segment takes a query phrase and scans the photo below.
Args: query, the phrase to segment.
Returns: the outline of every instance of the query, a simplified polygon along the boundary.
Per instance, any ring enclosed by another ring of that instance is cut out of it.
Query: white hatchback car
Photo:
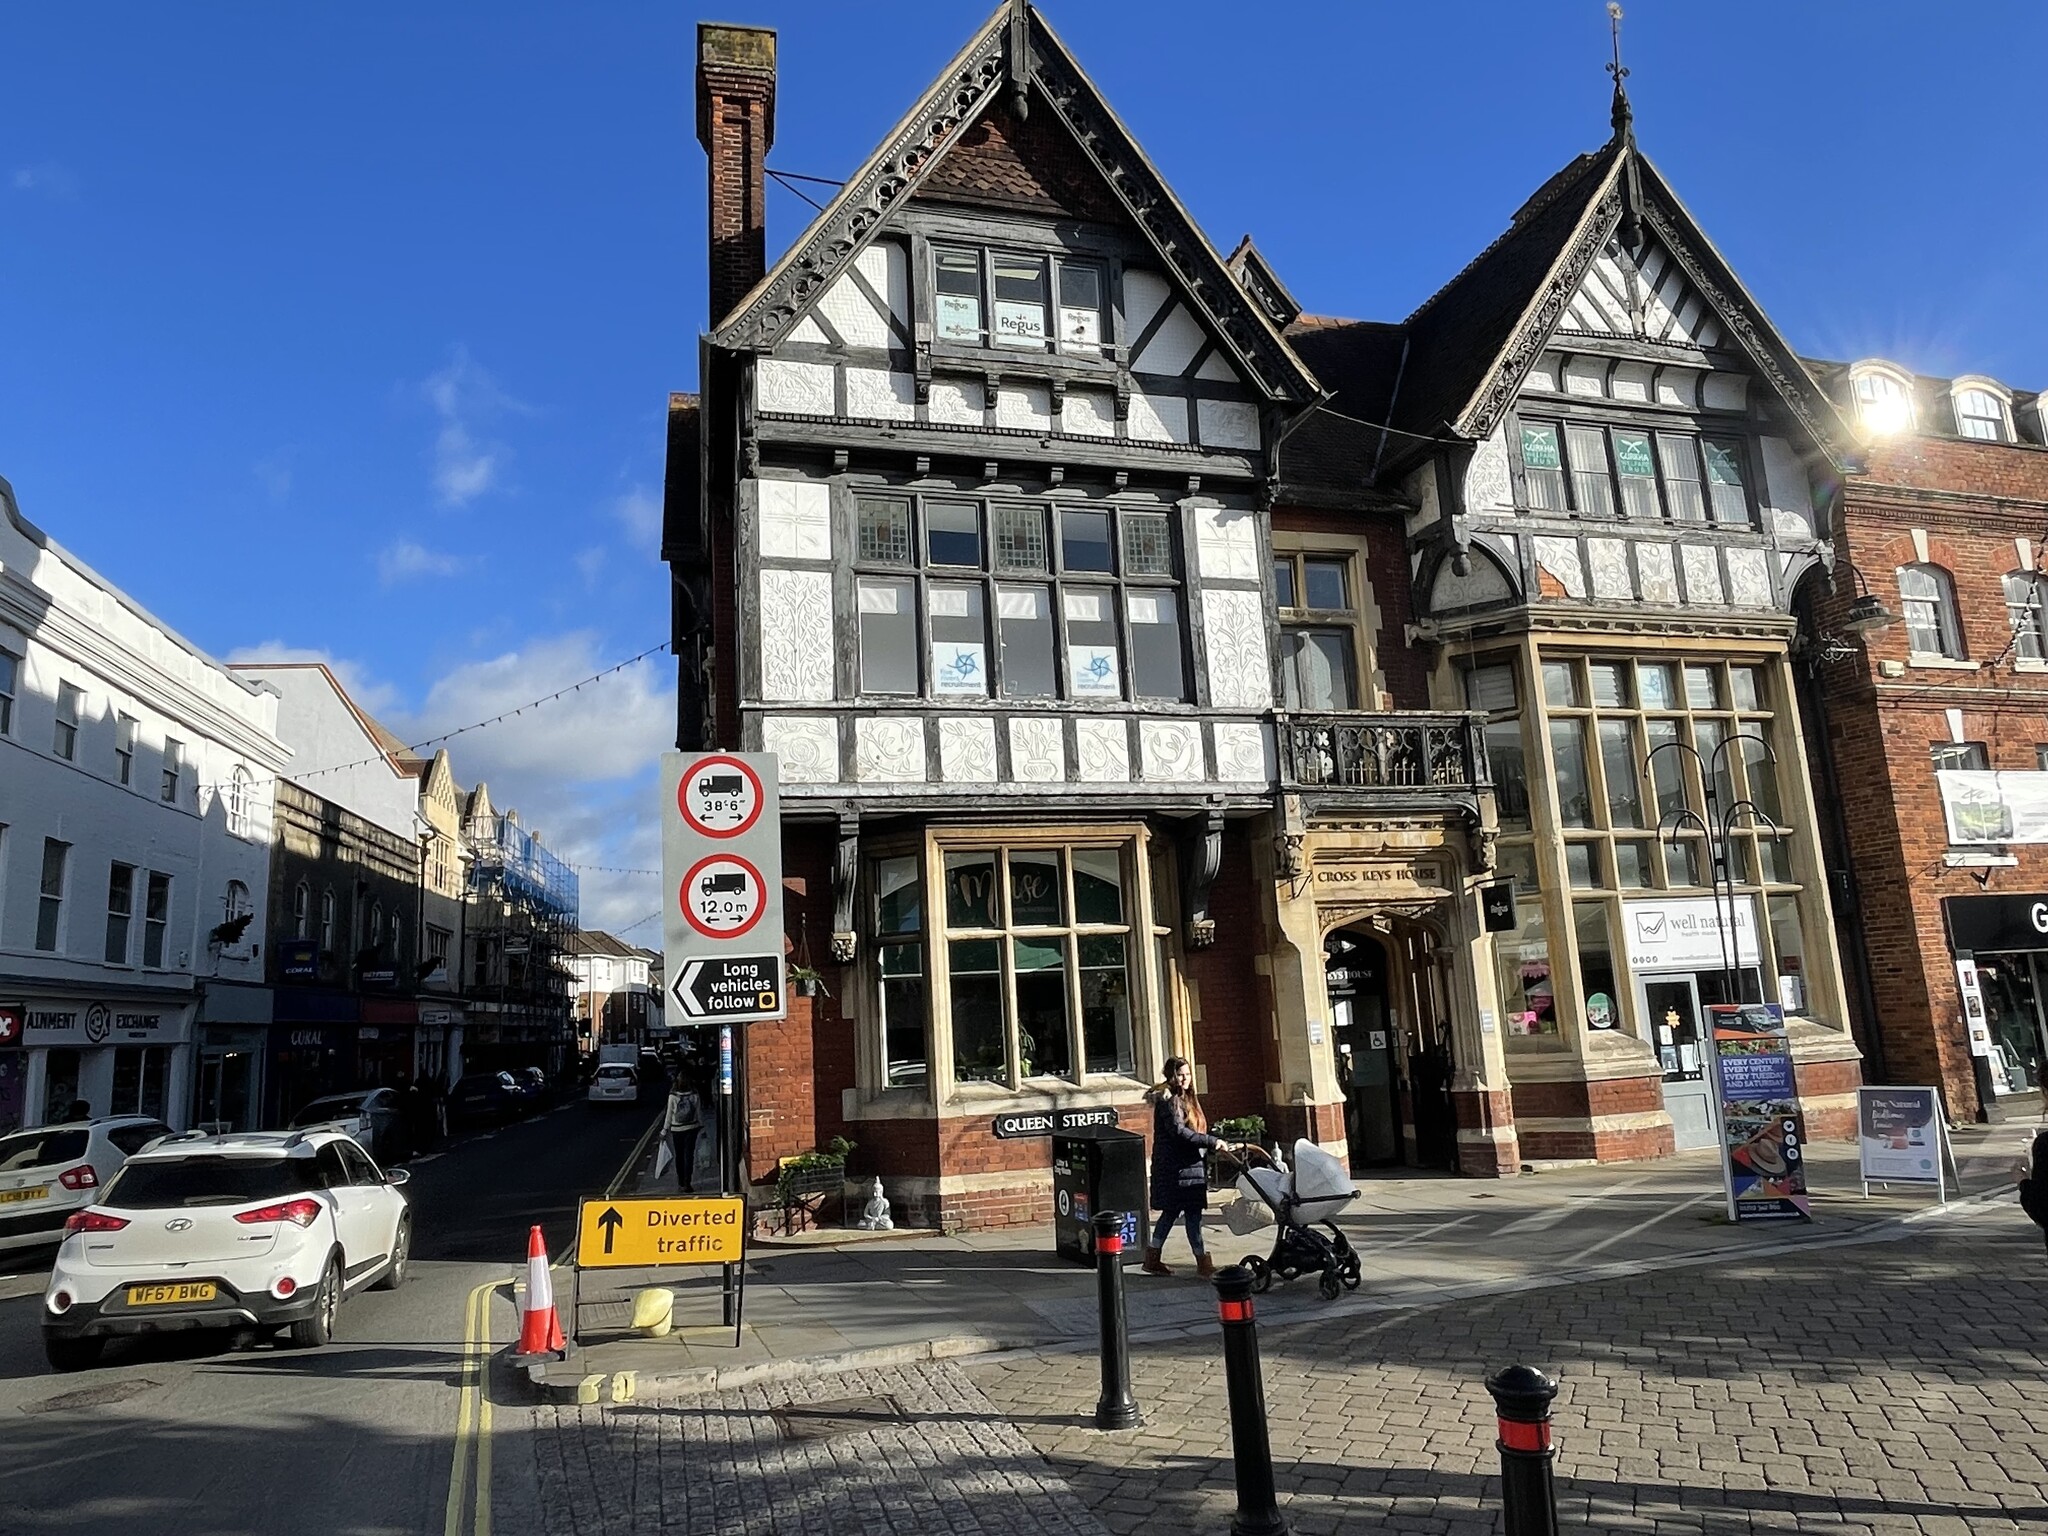
[[[57,1243],[70,1216],[93,1202],[130,1156],[149,1143],[171,1133],[168,1125],[144,1116],[112,1116],[89,1121],[49,1125],[0,1137],[0,1252]]]
[[[42,1324],[48,1361],[57,1370],[76,1370],[96,1361],[106,1337],[205,1328],[267,1329],[304,1348],[328,1343],[343,1297],[363,1287],[395,1288],[403,1279],[413,1236],[404,1169],[383,1173],[353,1140],[332,1130],[211,1136],[193,1133],[166,1139],[131,1157],[97,1203],[69,1218],[46,1291]]]
[[[593,1077],[587,1095],[588,1103],[636,1103],[638,1096],[638,1075],[632,1067],[616,1063],[600,1066]]]

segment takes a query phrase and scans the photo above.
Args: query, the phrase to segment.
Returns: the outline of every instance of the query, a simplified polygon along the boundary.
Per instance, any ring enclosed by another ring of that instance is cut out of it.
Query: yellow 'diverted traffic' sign
[[[681,1197],[661,1198],[584,1198],[579,1209],[577,1263],[580,1268],[696,1265],[740,1262],[744,1259],[745,1201],[737,1196]]]

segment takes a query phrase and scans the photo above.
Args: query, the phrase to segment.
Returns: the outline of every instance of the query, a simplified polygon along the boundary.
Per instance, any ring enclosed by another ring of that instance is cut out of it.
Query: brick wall
[[[1266,1113],[1265,1086],[1274,1074],[1271,1059],[1272,1016],[1253,964],[1261,944],[1262,908],[1256,888],[1247,823],[1226,824],[1221,865],[1211,891],[1210,911],[1216,925],[1216,941],[1207,948],[1184,951],[1186,977],[1199,988],[1201,1019],[1194,1025],[1195,1058],[1205,1070],[1204,1107],[1212,1120]]]
[[[1882,1046],[1884,1080],[1941,1086],[1953,1113],[1967,1118],[1977,1113],[1977,1093],[1941,911],[1943,897],[2048,892],[2048,847],[2014,845],[2016,869],[1950,869],[1945,825],[1929,748],[1952,739],[1947,709],[1962,710],[1963,740],[1984,743],[1993,769],[2035,770],[2037,746],[2048,745],[2048,675],[2016,665],[2000,581],[2023,564],[2017,540],[2030,541],[2037,566],[2048,538],[2048,451],[2023,445],[1908,437],[1873,447],[1867,473],[1846,483],[1842,523],[1850,562],[1891,611],[1901,612],[1896,567],[1918,559],[1911,530],[1924,531],[1928,558],[1950,571],[1967,654],[1978,665],[1966,670],[1911,665],[1904,624],[1865,635],[1861,655],[1821,667],[1818,693],[1836,765],[1842,816],[1860,895],[1860,910],[1838,913],[1839,923],[1857,931],[1870,958],[1876,1017],[1857,1020]],[[1847,570],[1815,606],[1820,627],[1838,635],[1857,584]],[[1904,667],[1899,678],[1879,675],[1886,661]]]

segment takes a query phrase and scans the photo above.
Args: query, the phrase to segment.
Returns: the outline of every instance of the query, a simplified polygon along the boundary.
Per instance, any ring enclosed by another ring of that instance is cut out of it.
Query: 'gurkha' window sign
[[[870,694],[1096,700],[1151,699],[1186,702],[1189,676],[1173,517],[1166,513],[878,495],[859,497],[856,592],[860,692]]]
[[[933,247],[934,311],[936,334],[941,341],[974,346],[992,346],[1031,351],[1058,350],[1100,354],[1105,337],[1105,273],[1099,264],[1060,257],[937,246]]]
[[[1518,433],[1525,504],[1535,510],[1603,519],[1616,518],[1753,525],[1743,446],[1737,439],[1703,438],[1688,433],[1523,420]]]

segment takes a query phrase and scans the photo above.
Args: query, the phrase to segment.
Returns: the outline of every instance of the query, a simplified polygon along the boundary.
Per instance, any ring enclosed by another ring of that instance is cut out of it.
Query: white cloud
[[[467,567],[467,560],[457,555],[429,550],[415,541],[401,538],[378,553],[377,560],[380,582],[387,587],[407,581],[430,577],[447,577],[459,574]]]
[[[41,194],[59,201],[75,201],[79,195],[80,185],[78,177],[66,167],[52,162],[17,168],[11,175],[11,186],[15,191]]]
[[[616,499],[613,505],[613,514],[623,527],[630,542],[638,549],[650,556],[658,555],[663,521],[663,508],[660,496],[643,485],[636,484]]]
[[[603,573],[608,557],[608,551],[602,546],[590,546],[573,556],[573,562],[583,581],[586,590],[595,590]]]
[[[673,744],[675,721],[674,669],[659,655],[506,720],[446,742],[456,774],[464,786],[487,780],[496,806],[514,810],[557,856],[579,866],[658,870],[660,839],[656,768],[660,753]],[[574,632],[532,639],[512,652],[458,666],[433,684],[419,710],[385,715],[386,723],[410,742],[528,705],[536,698],[577,683],[614,660],[592,632]],[[580,876],[584,926],[602,927],[633,922],[661,906],[659,876],[598,873],[594,870]]]
[[[359,663],[336,656],[328,649],[294,646],[279,638],[260,643],[241,647],[230,652],[225,659],[230,664],[277,664],[319,662],[328,666],[358,705],[370,714],[382,717],[398,703],[399,696],[396,688],[371,676]]]
[[[508,413],[526,414],[530,409],[504,392],[489,373],[474,362],[465,347],[456,346],[447,365],[420,384],[421,393],[440,421],[433,448],[433,484],[444,505],[461,507],[499,485],[512,450],[487,436],[488,424]]]

